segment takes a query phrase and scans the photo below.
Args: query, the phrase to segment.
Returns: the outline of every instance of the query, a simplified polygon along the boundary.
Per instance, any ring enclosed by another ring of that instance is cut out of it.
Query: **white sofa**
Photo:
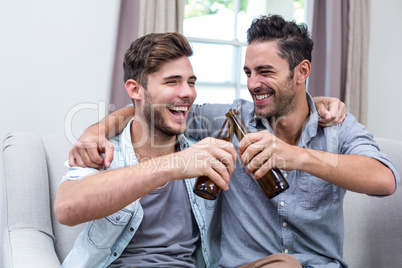
[[[66,257],[83,225],[69,227],[59,224],[55,218],[53,211],[53,203],[58,185],[62,176],[66,171],[63,164],[66,161],[71,144],[61,135],[41,137],[28,133],[11,133],[5,138],[3,146],[4,168],[4,177],[1,182],[1,191],[4,202],[2,210],[4,215],[1,225],[2,234],[0,267],[8,268],[33,267],[48,268],[59,267],[62,260]],[[344,205],[345,221],[345,236],[344,255],[351,268],[383,267],[390,268],[401,267],[402,263],[402,191],[398,190],[395,194],[389,197],[380,198],[347,192]],[[390,158],[401,172],[402,170],[402,142],[377,138],[381,148]]]

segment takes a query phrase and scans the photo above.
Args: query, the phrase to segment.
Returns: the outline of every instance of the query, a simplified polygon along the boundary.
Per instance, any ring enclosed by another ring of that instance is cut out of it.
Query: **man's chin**
[[[184,134],[186,129],[186,125],[183,126],[185,127],[181,127],[173,128],[171,127],[164,130],[165,134],[169,135],[174,136],[182,134]]]

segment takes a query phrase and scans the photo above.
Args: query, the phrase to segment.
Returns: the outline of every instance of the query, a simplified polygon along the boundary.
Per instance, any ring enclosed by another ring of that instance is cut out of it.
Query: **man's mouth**
[[[255,100],[260,101],[264,100],[272,96],[274,94],[270,93],[272,94],[265,94],[253,95],[255,96]]]
[[[187,106],[172,106],[168,108],[171,114],[173,114],[176,118],[181,119],[185,118],[187,112],[189,107]]]

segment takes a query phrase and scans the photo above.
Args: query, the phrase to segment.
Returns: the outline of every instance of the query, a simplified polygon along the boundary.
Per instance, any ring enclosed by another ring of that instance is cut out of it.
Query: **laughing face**
[[[186,56],[181,58],[165,63],[159,71],[149,75],[147,89],[144,90],[144,96],[143,115],[151,131],[157,135],[174,136],[185,132],[186,126],[186,119],[189,111],[196,97],[195,84],[196,78],[189,60]]]
[[[247,85],[254,102],[255,111],[256,115],[267,118],[284,116],[295,110],[296,106],[296,98],[295,85],[293,75],[289,70],[287,61],[279,57],[276,42],[259,42],[250,44],[247,49],[245,60],[244,70],[247,76]]]

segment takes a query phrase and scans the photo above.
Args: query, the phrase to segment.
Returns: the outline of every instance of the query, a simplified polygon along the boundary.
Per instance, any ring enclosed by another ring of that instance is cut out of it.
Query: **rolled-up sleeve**
[[[378,143],[374,140],[373,136],[362,124],[358,123],[355,117],[351,114],[347,114],[347,116],[340,129],[340,148],[342,154],[361,155],[365,156],[370,157],[379,161],[388,167],[393,173],[395,178],[396,186],[398,186],[400,182],[400,175],[397,169],[385,153],[381,152]]]
[[[60,184],[66,181],[79,181],[85,178],[99,173],[100,171],[96,169],[92,168],[73,167],[69,166],[68,162],[67,160],[64,164],[68,169],[68,171],[65,176],[63,176],[61,181]]]

